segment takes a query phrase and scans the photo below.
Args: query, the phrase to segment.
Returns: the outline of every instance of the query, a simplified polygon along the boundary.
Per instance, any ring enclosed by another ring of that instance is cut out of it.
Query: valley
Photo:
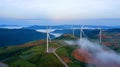
[[[95,64],[95,61],[99,62],[91,55],[91,52],[84,50],[86,49],[81,49],[81,47],[76,43],[79,39],[80,35],[80,29],[75,29],[74,36],[73,35],[73,30],[71,29],[66,29],[59,31],[60,30],[55,30],[49,33],[62,33],[62,35],[58,37],[53,36],[55,35],[50,35],[50,36],[52,40],[49,41],[49,51],[47,54],[46,49],[47,45],[46,44],[46,33],[40,32],[40,31],[38,32],[34,30],[33,30],[25,29],[27,32],[28,33],[23,33],[25,32],[24,29],[17,29],[15,30],[21,30],[21,31],[17,33],[21,33],[21,35],[31,33],[33,36],[37,34],[33,34],[30,32],[33,31],[40,35],[36,37],[43,36],[43,38],[41,39],[38,38],[37,40],[30,36],[26,37],[29,38],[31,37],[34,40],[27,41],[23,43],[20,44],[20,43],[12,45],[7,44],[4,46],[1,45],[0,50],[0,62],[1,62],[8,65],[10,67],[85,67],[89,66],[98,67],[102,64]],[[117,29],[103,29],[101,37],[102,38],[102,42],[101,44],[106,47],[111,49],[117,53],[120,53],[120,49],[119,34],[120,33],[119,28],[115,28]],[[92,30],[90,29],[84,29],[83,39],[87,37],[91,42],[99,42],[99,30],[97,29]],[[66,41],[70,42],[73,41],[73,43],[71,46],[68,42],[67,44]],[[114,64],[112,64],[113,66],[117,67],[120,65]],[[2,29],[0,30],[5,31],[11,31],[6,29],[4,29],[6,30]],[[17,37],[18,34],[15,33]],[[10,33],[13,31],[14,31],[13,29]],[[109,50],[107,49],[105,48],[105,50]],[[106,66],[102,66],[100,67],[104,67]],[[27,30],[31,31],[29,32]],[[6,36],[5,33],[4,36]],[[12,41],[14,39],[13,37]],[[3,35],[2,32],[1,34]],[[42,33],[44,34],[41,34]]]

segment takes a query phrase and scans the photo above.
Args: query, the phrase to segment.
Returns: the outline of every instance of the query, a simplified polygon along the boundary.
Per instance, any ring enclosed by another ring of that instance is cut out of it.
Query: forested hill
[[[17,45],[22,44],[27,42],[36,40],[45,39],[46,38],[46,34],[45,33],[41,33],[34,30],[24,29],[4,29],[0,28],[0,46],[4,46]]]

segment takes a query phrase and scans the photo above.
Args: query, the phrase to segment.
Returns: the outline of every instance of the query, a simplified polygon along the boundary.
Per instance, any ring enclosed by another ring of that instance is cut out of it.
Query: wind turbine
[[[51,41],[50,35],[50,31],[51,27],[48,26],[47,29],[46,33],[47,35],[47,39],[46,37],[47,41],[46,40],[47,44],[47,47],[46,52],[48,53],[49,52],[48,48],[49,50],[49,39]]]
[[[82,25],[80,31],[80,39],[82,39],[83,35],[82,37],[83,33],[83,29],[84,25]]]
[[[73,25],[72,27],[72,32],[74,39],[75,37],[75,32],[74,34],[75,30]]]
[[[102,42],[102,29],[100,27],[99,31],[100,30],[99,35],[100,41],[100,45]]]

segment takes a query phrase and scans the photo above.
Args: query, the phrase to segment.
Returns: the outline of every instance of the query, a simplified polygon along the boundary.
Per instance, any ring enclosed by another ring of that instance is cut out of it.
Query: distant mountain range
[[[14,29],[19,28],[32,29],[36,29],[34,30],[39,29],[47,29],[48,26],[46,25],[34,25],[30,26],[18,25],[0,25],[0,28],[9,28],[7,29],[11,28],[9,29],[13,28],[12,29],[16,28]],[[48,27],[51,27],[51,29],[67,29],[76,28],[78,28],[76,29],[81,28],[82,25],[53,25]],[[84,28],[87,29],[98,29],[99,28],[106,29],[119,28],[120,28],[120,26],[104,26],[90,25],[84,25]]]
[[[2,24],[4,25],[0,25],[0,27],[11,26],[20,26],[18,25],[8,25]]]
[[[51,29],[66,29],[77,28],[78,29],[82,27],[82,25],[54,25],[56,26],[51,26]],[[85,25],[84,28],[87,29],[98,29],[99,28],[106,29],[119,28],[120,28],[120,26],[101,26],[89,25]],[[32,26],[25,27],[23,28],[30,29],[47,29],[48,26],[42,26],[34,25]],[[50,26],[49,25],[49,27],[50,27]]]
[[[47,29],[47,26],[41,26],[35,25],[33,26],[23,27],[19,29],[14,28],[12,29],[0,28],[0,46],[6,46],[13,45],[17,45],[32,41],[43,39],[46,39],[46,33],[44,32],[42,32],[38,29],[43,29],[42,31],[45,29]],[[73,35],[73,27],[75,32],[74,31],[74,35],[77,37],[81,36],[80,35],[80,29],[81,25],[55,25],[57,26],[52,26],[51,29],[55,29],[50,33],[51,38],[55,38],[60,37],[60,36],[65,34],[69,34]],[[102,28],[102,31],[108,33],[108,34],[114,32],[120,33],[120,29],[119,26],[114,26],[116,27],[112,26],[99,26],[85,25],[84,33],[83,36],[85,37],[94,38],[98,38],[99,34],[99,31],[101,31],[97,28]],[[2,27],[6,26],[10,26],[9,25],[0,25],[1,27],[4,26]],[[12,26],[17,26],[18,25],[14,25]],[[11,26],[13,25],[10,25]]]
[[[27,26],[19,25],[0,25],[0,28],[9,29],[19,29]]]

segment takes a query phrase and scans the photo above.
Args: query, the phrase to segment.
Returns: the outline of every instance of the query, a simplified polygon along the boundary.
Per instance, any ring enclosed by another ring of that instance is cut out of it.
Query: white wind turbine
[[[73,25],[72,27],[72,34],[75,39],[75,30]]]
[[[84,25],[82,25],[80,29],[80,38],[81,40],[83,36],[82,35],[84,34],[83,29]]]
[[[51,42],[50,33],[50,29],[52,28],[48,26],[47,29],[46,33],[47,35],[46,41],[47,39],[46,43],[47,41],[47,47],[46,51],[48,54],[49,50],[49,39]]]
[[[100,40],[99,38],[100,41],[100,45],[102,42],[102,30],[103,29],[99,28],[100,32],[99,31],[99,36]]]

